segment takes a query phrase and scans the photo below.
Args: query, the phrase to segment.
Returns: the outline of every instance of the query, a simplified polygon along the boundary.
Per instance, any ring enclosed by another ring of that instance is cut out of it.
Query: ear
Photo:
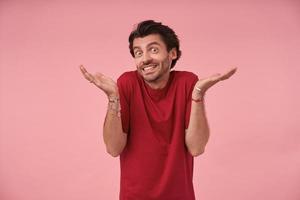
[[[169,52],[169,57],[172,61],[173,60],[177,58],[177,52],[176,48],[172,48]]]

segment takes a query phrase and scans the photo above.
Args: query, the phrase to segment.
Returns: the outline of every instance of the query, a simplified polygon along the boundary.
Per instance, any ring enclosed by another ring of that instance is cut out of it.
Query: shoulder
[[[183,82],[189,82],[193,83],[198,80],[198,76],[192,72],[186,71],[173,71],[175,77],[178,81]]]
[[[131,93],[129,92],[135,89],[134,88],[137,84],[137,78],[136,71],[128,71],[123,73],[118,77],[117,82],[117,83],[119,90],[123,91],[127,93]]]
[[[137,80],[137,78],[136,71],[128,71],[123,73],[118,77],[117,81],[118,85],[129,85],[134,84]]]
[[[122,73],[118,78],[118,82],[121,81],[119,82],[124,82],[132,80],[136,78],[136,72],[134,71],[129,71]]]

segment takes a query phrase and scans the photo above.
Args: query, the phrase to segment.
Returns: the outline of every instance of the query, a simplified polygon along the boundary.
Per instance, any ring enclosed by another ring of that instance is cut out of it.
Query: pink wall
[[[195,159],[194,183],[197,199],[214,200],[267,200],[300,200],[300,170],[299,85],[296,81],[300,73],[300,2],[295,0],[245,1],[232,0],[225,2],[216,1],[177,3],[170,1],[143,2],[135,0],[125,3],[120,1],[113,3],[94,1],[34,1],[0,0],[0,7],[0,188],[0,200],[100,200],[108,200],[117,199],[119,190],[119,159],[110,157],[106,152],[102,139],[102,127],[107,101],[103,93],[97,88],[87,82],[81,75],[78,66],[83,63],[90,72],[99,71],[116,79],[124,71],[134,69],[134,63],[129,53],[127,38],[134,24],[145,19],[153,19],[161,21],[175,29],[181,39],[183,55],[175,69],[192,71],[202,77],[218,72],[223,72],[233,65],[239,67],[237,73],[230,79],[220,83],[208,91],[206,100],[207,112],[211,129],[211,135],[205,154]]]

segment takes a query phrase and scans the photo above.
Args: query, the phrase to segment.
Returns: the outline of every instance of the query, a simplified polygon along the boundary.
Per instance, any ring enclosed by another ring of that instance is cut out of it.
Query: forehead
[[[166,46],[164,42],[159,34],[150,34],[150,35],[143,37],[139,37],[134,39],[133,42],[133,48],[145,48],[150,45],[153,44],[157,44],[161,46],[162,47],[166,48]]]

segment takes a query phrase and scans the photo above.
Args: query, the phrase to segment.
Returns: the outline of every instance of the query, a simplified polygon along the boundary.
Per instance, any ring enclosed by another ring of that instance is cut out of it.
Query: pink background
[[[78,67],[82,63],[92,73],[98,71],[116,79],[122,72],[135,69],[133,60],[129,54],[127,38],[134,24],[146,19],[161,21],[174,29],[181,40],[183,55],[175,69],[192,71],[202,77],[218,72],[223,72],[232,66],[238,66],[238,71],[231,79],[217,84],[207,92],[206,103],[207,114],[211,130],[211,136],[205,153],[195,159],[194,182],[197,199],[210,200],[267,200],[300,200],[300,139],[299,84],[296,80],[300,74],[300,2],[295,0],[245,1],[236,0],[224,1],[180,1],[150,1],[144,2],[135,0],[110,2],[106,1],[32,1],[0,0],[0,132],[0,200],[48,200],[117,199],[119,192],[119,159],[111,157],[106,153],[102,137],[102,125],[106,110],[107,99],[102,92],[83,78]]]

